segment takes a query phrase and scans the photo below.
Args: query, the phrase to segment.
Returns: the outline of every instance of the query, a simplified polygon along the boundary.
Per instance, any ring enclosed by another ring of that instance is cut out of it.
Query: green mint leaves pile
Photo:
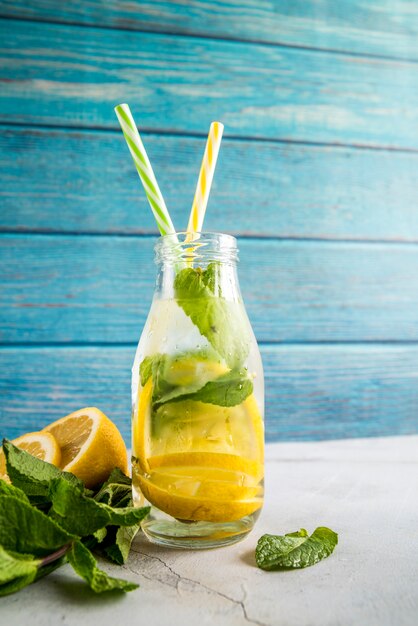
[[[333,531],[325,527],[319,527],[309,536],[305,529],[282,536],[266,534],[259,539],[257,544],[255,556],[258,567],[265,570],[276,570],[304,568],[315,564],[331,555],[338,542],[338,535]]]
[[[154,414],[164,403],[190,400],[228,407],[239,405],[253,392],[253,384],[243,364],[249,352],[250,341],[247,320],[237,302],[226,300],[222,295],[220,285],[220,267],[218,263],[210,263],[206,269],[186,267],[177,273],[174,280],[174,290],[176,301],[210,345],[210,350],[190,352],[176,355],[160,354],[145,357],[140,365],[140,379],[143,387],[151,376],[153,383],[152,405]],[[200,373],[186,384],[170,379],[170,374],[177,365],[181,367],[194,361],[197,369],[201,364]],[[230,369],[215,378],[208,375],[210,368],[205,368],[205,362],[210,364],[214,362],[223,363]]]
[[[149,513],[149,507],[138,508],[132,507],[131,480],[118,469],[114,469],[106,482],[93,492],[86,489],[81,481],[74,476],[32,456],[4,440],[3,447],[10,484],[0,479],[0,596],[14,593],[49,573],[64,563],[69,562],[75,571],[86,581],[93,591],[98,592],[113,590],[130,591],[138,587],[135,583],[112,577],[100,570],[91,550],[95,550],[117,564],[123,564],[127,559],[132,541],[139,529],[141,520]]]

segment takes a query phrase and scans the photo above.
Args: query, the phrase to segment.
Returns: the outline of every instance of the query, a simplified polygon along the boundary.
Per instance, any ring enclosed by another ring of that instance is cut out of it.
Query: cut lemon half
[[[248,499],[232,500],[226,498],[220,499],[209,497],[183,495],[172,490],[158,486],[148,479],[138,474],[137,479],[142,492],[146,499],[157,507],[162,511],[180,520],[196,521],[227,522],[235,521],[253,513],[262,507],[263,500],[260,496]]]
[[[61,468],[74,474],[83,481],[86,487],[92,487],[106,480],[112,470],[117,467],[127,474],[127,453],[125,444],[121,435],[115,424],[103,413],[95,407],[87,407],[70,414],[54,422],[46,427],[43,431],[51,434],[56,439],[61,450]]]
[[[33,433],[28,433],[16,439],[12,440],[12,443],[19,448],[40,459],[56,466],[60,466],[61,454],[60,447],[52,434],[45,432],[31,432]],[[6,468],[6,462],[3,450],[0,447],[0,478],[4,480],[8,480]]]

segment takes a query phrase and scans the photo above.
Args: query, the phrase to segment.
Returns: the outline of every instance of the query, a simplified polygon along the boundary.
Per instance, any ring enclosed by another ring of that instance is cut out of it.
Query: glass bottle
[[[184,233],[161,237],[155,247],[158,276],[150,312],[139,342],[132,371],[132,470],[134,503],[139,506],[151,503],[151,512],[141,526],[151,542],[170,546],[196,548],[215,547],[235,542],[250,532],[260,512],[263,501],[264,454],[264,382],[260,353],[243,304],[236,271],[238,257],[236,239],[230,235],[200,232],[191,242]]]

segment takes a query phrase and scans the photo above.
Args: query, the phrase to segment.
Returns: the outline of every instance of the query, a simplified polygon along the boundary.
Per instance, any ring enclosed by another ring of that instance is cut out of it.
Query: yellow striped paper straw
[[[174,234],[175,230],[154,174],[149,160],[129,107],[127,104],[121,104],[115,107],[115,111],[122,129],[123,133],[138,173],[143,185],[161,235]]]
[[[187,228],[187,234],[186,241],[194,240],[194,233],[201,232],[206,209],[215,169],[223,133],[224,127],[222,123],[218,122],[213,122],[210,127],[209,133],[199,175],[197,186]]]

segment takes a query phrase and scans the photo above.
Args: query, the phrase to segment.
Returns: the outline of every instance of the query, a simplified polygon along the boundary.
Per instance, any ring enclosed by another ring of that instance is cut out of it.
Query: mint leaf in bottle
[[[304,568],[315,564],[331,555],[338,542],[338,534],[326,527],[319,527],[309,536],[305,529],[282,536],[266,534],[261,537],[258,541],[255,554],[257,564],[261,569],[268,570],[278,570]]]
[[[204,403],[227,407],[232,407],[240,404],[253,392],[253,384],[245,370],[232,370],[209,382],[198,390],[192,393],[183,393],[170,398],[171,402],[187,400],[199,401]],[[160,403],[164,402],[163,398]]]
[[[140,364],[140,375],[141,385],[144,387],[150,377],[151,376],[156,365],[158,366],[158,362],[161,356],[158,352],[157,354],[150,356],[145,357]]]
[[[139,522],[149,513],[149,507],[138,508],[133,506],[119,507],[113,507],[84,495],[76,486],[63,479],[55,479],[51,486],[52,510],[56,521],[69,532],[78,536],[84,536],[93,534],[100,529],[108,525],[130,526]]]
[[[231,368],[240,367],[248,354],[250,342],[247,320],[239,302],[228,300],[220,294],[217,264],[209,264],[206,270],[196,269],[188,267],[178,272],[174,280],[174,286],[175,296],[178,304],[216,351]]]

